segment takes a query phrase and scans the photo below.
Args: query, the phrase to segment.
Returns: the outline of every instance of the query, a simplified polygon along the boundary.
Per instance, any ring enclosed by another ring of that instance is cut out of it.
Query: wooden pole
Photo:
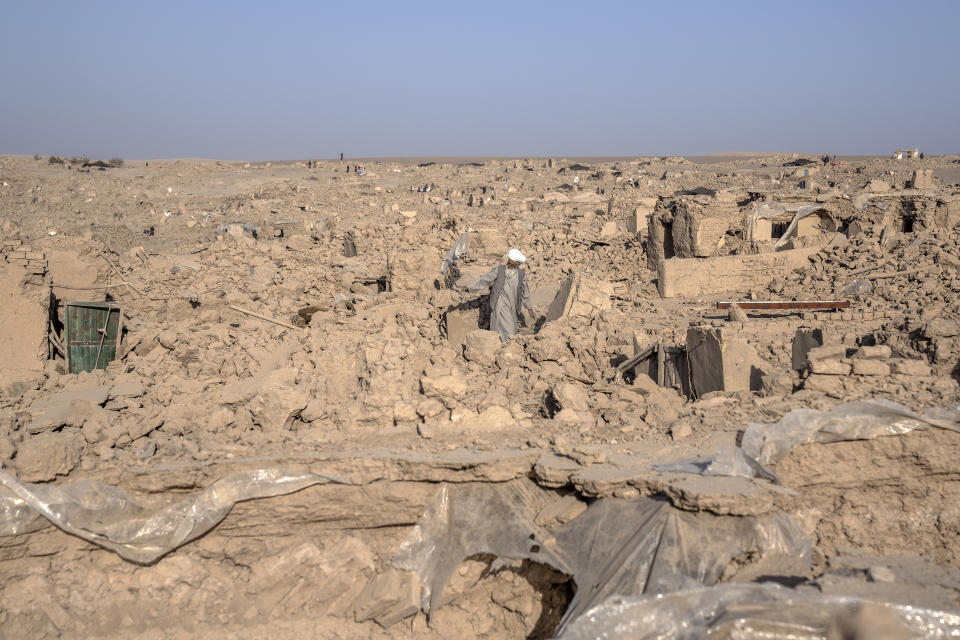
[[[259,314],[258,313],[241,308],[234,305],[229,305],[229,308],[242,313],[273,323],[286,328],[294,330],[298,330],[299,328],[293,325]]]

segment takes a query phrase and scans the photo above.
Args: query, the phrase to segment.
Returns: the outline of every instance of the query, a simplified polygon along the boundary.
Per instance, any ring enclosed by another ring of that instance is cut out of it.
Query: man
[[[527,311],[532,327],[534,319],[529,288],[525,271],[519,268],[526,260],[525,256],[515,248],[508,252],[506,265],[497,266],[488,273],[473,280],[467,285],[466,290],[474,293],[490,287],[490,330],[499,332],[502,342],[508,342],[510,337],[518,332],[518,320],[521,306]]]

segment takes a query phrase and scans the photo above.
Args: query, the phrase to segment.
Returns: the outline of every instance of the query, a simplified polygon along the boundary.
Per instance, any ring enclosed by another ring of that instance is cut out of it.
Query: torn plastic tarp
[[[854,295],[865,294],[873,292],[875,287],[872,281],[864,279],[858,279],[852,281],[841,289],[839,293],[846,295]]]
[[[876,437],[903,434],[913,430],[934,426],[960,432],[960,405],[947,410],[933,409],[919,415],[904,405],[883,399],[873,399],[839,404],[826,411],[803,409],[792,410],[776,423],[750,423],[743,434],[741,445],[746,455],[762,465],[767,465],[778,461],[799,445],[816,442],[830,442],[871,439]]]
[[[740,446],[718,450],[714,455],[654,465],[653,469],[660,472],[683,472],[706,476],[737,476],[762,478],[778,483],[777,477],[765,466],[777,462],[799,445],[817,442],[823,443],[876,438],[882,436],[898,435],[932,426],[960,432],[960,405],[948,409],[930,408],[920,416],[902,404],[882,399],[871,399],[840,404],[828,410],[794,409],[776,423],[750,423],[744,431]]]
[[[748,225],[748,238],[752,242],[757,219],[773,219],[794,211],[793,217],[783,234],[774,245],[774,248],[778,248],[787,242],[795,232],[800,220],[815,213],[826,210],[822,204],[796,205],[790,206],[783,203],[774,203],[764,202],[754,206]]]
[[[204,489],[168,506],[157,508],[144,507],[134,496],[119,488],[92,480],[83,480],[59,486],[44,484],[22,483],[7,471],[0,469],[0,483],[13,495],[0,495],[0,535],[13,535],[35,531],[52,524],[65,531],[115,552],[126,560],[148,565],[176,548],[202,535],[221,521],[237,502],[289,494],[313,485],[344,481],[336,477],[296,470],[268,469],[235,472],[216,481]]]
[[[579,587],[560,626],[612,595],[631,595],[669,591],[717,582],[731,562],[788,562],[809,569],[811,542],[789,515],[781,512],[763,516],[739,517],[689,512],[674,508],[667,502],[649,498],[596,500],[580,515],[553,531],[536,525],[536,514],[558,496],[525,479],[498,484],[445,485],[393,558],[394,568],[416,572],[423,584],[421,607],[427,614],[434,610],[452,573],[467,558],[484,553],[514,560],[528,559],[542,563],[571,576]]]
[[[653,465],[654,470],[660,472],[681,472],[707,476],[735,476],[752,478],[757,477],[779,484],[777,476],[744,453],[740,447],[726,447],[718,449],[714,455],[678,460],[673,462]]]
[[[960,637],[960,616],[954,613],[901,605],[869,602],[853,597],[824,595],[812,590],[796,590],[772,584],[723,584],[710,587],[644,597],[612,597],[572,621],[558,636],[558,640],[693,640],[703,638],[736,638],[744,640],[775,638],[823,639],[845,637],[867,638],[880,629],[870,624],[880,622],[901,628],[884,628],[884,637],[936,639]],[[837,630],[865,624],[855,635],[838,635]]]
[[[416,572],[424,585],[421,595],[421,609],[428,614],[436,607],[443,590],[456,568],[467,558],[479,554],[490,554],[513,559],[529,559],[552,566],[565,573],[571,573],[558,552],[552,534],[534,523],[535,516],[546,504],[549,494],[530,481],[513,481],[504,484],[474,483],[462,485],[443,485],[435,498],[393,557],[392,563],[395,568]]]
[[[453,264],[464,256],[469,248],[470,238],[469,230],[461,234],[455,244],[445,256],[441,264],[441,274],[445,275],[449,269]]]

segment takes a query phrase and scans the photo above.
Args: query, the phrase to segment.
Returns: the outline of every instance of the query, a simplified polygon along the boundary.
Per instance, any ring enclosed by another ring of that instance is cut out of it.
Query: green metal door
[[[65,341],[68,369],[69,373],[78,373],[95,369],[105,369],[108,363],[114,359],[119,345],[120,332],[120,307],[106,302],[70,302],[65,305]]]

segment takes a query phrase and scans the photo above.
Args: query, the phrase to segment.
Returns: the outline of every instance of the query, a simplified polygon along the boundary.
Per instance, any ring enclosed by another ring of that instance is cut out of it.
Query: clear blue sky
[[[0,153],[79,155],[106,158],[204,157],[230,159],[286,159],[346,156],[498,155],[535,156],[702,154],[730,150],[798,151],[849,154],[888,154],[896,148],[918,146],[928,153],[960,153],[960,1],[705,1],[701,2],[417,1],[246,2],[36,1],[4,2],[0,25]]]

